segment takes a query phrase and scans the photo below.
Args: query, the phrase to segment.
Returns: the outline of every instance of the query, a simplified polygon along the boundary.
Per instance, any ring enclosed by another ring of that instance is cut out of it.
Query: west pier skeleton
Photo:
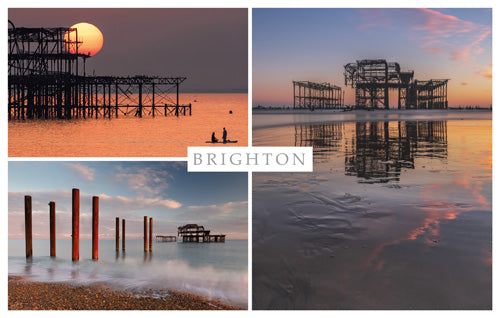
[[[344,75],[345,85],[355,89],[355,103],[354,108],[371,110],[378,109],[390,109],[389,96],[391,90],[397,90],[397,109],[448,109],[447,88],[448,79],[440,79],[420,80],[414,79],[414,71],[402,71],[400,64],[396,62],[389,62],[384,59],[365,59],[344,65]],[[347,109],[344,100],[345,91],[338,86],[328,83],[319,83],[308,81],[293,81],[294,109]]]
[[[191,115],[191,104],[185,105],[179,104],[179,85],[185,81],[187,77],[168,77],[137,75],[133,76],[86,76],[85,65],[86,61],[90,56],[78,52],[78,47],[83,43],[79,41],[77,29],[64,27],[50,28],[32,28],[16,27],[9,19],[8,40],[8,119],[46,119],[107,118],[130,115],[140,117],[147,115],[153,116],[186,116]],[[69,53],[68,47],[75,48],[75,53]]]
[[[183,242],[196,242],[211,243],[209,242],[224,243],[226,234],[210,234],[210,230],[206,230],[203,226],[196,224],[186,224],[186,225],[178,227],[178,236],[181,236]]]

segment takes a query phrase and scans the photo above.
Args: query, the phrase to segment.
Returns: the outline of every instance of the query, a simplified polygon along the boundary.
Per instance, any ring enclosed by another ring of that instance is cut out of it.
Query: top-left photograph
[[[248,146],[248,9],[156,9],[131,9],[51,8],[47,9],[8,9],[8,157],[186,157],[188,146]]]

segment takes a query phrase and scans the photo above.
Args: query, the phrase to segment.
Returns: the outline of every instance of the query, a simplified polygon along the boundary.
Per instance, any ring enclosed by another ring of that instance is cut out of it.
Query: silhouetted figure
[[[224,143],[226,143],[227,139],[226,141],[227,137],[227,132],[224,126],[223,131],[222,138]]]
[[[229,112],[229,114],[232,114],[233,113],[231,109]]]
[[[215,136],[215,132],[212,133],[211,141],[215,143],[219,141],[218,140]]]

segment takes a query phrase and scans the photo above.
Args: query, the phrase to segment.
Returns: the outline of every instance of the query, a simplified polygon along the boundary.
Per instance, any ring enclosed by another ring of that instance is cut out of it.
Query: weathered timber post
[[[32,248],[32,200],[31,196],[26,195],[25,198],[25,232],[26,254],[26,258],[30,259],[31,258],[33,253]]]
[[[56,230],[55,209],[55,202],[50,201],[52,202],[49,202],[49,214],[50,234],[50,256],[52,257],[56,257]]]
[[[120,226],[119,221],[119,217],[116,217],[116,250],[118,253],[119,249],[119,228]]]
[[[79,189],[74,188],[72,191],[72,261],[79,261]]]
[[[149,251],[152,251],[152,246],[153,242],[152,244],[153,228],[153,218],[150,218],[149,236]]]
[[[125,219],[122,219],[122,250],[125,251]]]
[[[148,221],[147,220],[147,216],[144,216],[144,251],[146,252],[148,251],[147,244],[147,225]]]
[[[92,202],[92,221],[93,219],[92,226],[92,259],[97,261],[98,257],[98,240],[99,218],[99,197],[95,196],[94,195]]]

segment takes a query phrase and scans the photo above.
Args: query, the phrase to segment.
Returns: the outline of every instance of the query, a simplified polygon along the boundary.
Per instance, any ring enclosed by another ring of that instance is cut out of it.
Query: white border
[[[249,146],[251,145],[252,127],[251,107],[252,95],[252,41],[251,37],[252,23],[252,15],[251,8],[280,7],[314,7],[318,8],[327,7],[335,8],[378,7],[416,7],[439,8],[493,8],[493,53],[496,52],[499,28],[496,20],[497,1],[489,0],[438,0],[404,1],[390,0],[309,0],[253,0],[215,0],[151,1],[147,0],[139,1],[123,0],[119,1],[99,0],[77,1],[70,2],[59,0],[31,1],[21,0],[3,0],[2,5],[3,9],[0,14],[0,18],[7,25],[7,7],[20,7],[94,7],[98,8],[117,7],[141,8],[154,7],[168,7],[172,8],[181,7],[232,7],[249,8],[249,52],[248,56],[249,66],[248,76],[249,118]],[[162,160],[171,161],[185,160],[185,158],[91,158],[84,157],[74,158],[7,158],[7,119],[6,112],[0,112],[0,129],[2,133],[0,141],[3,150],[0,155],[1,164],[0,172],[3,178],[0,184],[2,203],[4,208],[2,229],[4,234],[2,241],[0,254],[5,256],[1,266],[3,274],[0,278],[1,291],[0,295],[1,311],[13,316],[32,315],[39,315],[43,317],[63,315],[104,315],[108,312],[88,312],[44,311],[30,312],[24,311],[16,312],[7,310],[7,243],[8,161],[37,161],[41,160],[58,161],[136,161],[158,161]],[[452,315],[456,317],[468,317],[472,315],[493,315],[499,304],[499,300],[496,275],[497,271],[498,253],[496,235],[493,231],[493,311],[424,311],[406,311],[402,313],[398,311],[373,311],[369,312],[351,311],[314,311],[314,315],[325,317],[334,315],[347,316],[368,315],[376,317],[397,316],[403,315],[416,317],[423,314],[433,316]],[[226,317],[255,315],[266,316],[273,314],[283,314],[293,317],[301,317],[309,312],[296,311],[276,312],[263,311],[245,312],[190,312],[182,311],[170,312],[154,311],[145,314],[156,316],[168,314],[178,317],[197,316],[202,315],[210,317]],[[0,99],[7,101],[7,27],[1,32],[0,45],[1,55],[0,70],[3,75],[1,78]],[[497,179],[496,166],[498,151],[499,130],[495,124],[497,111],[493,111],[493,180]],[[252,234],[252,220],[250,212],[248,219],[249,225],[249,302],[248,309],[252,308],[251,286],[252,278],[251,246]],[[252,176],[249,175],[248,184],[249,211],[252,211]],[[493,227],[495,231],[498,227],[497,217],[495,217],[496,200],[493,199]],[[496,92],[498,87],[493,79],[493,105],[498,100]],[[498,67],[493,54],[493,73],[496,77]],[[139,312],[120,312],[125,317],[131,317]],[[497,188],[493,182],[493,198],[498,196]]]

